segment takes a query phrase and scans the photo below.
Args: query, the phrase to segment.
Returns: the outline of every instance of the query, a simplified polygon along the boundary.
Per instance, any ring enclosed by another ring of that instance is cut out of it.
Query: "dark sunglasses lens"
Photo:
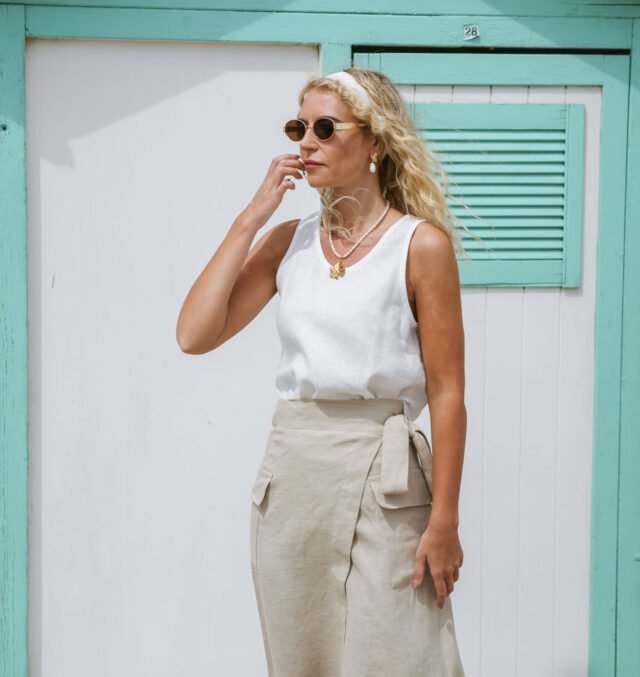
[[[314,132],[320,140],[327,140],[333,135],[334,131],[334,125],[333,121],[329,118],[318,118],[314,124]]]
[[[285,125],[284,129],[285,133],[291,140],[296,141],[300,141],[304,137],[305,129],[304,124],[299,120],[289,120]]]

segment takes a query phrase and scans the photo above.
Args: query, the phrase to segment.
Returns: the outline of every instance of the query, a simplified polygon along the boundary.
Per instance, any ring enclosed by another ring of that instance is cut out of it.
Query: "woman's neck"
[[[350,200],[343,200],[333,207],[342,215],[344,227],[348,229],[353,236],[357,236],[365,232],[376,221],[384,214],[387,209],[387,201],[381,197],[367,202],[359,198],[360,205],[354,203]]]

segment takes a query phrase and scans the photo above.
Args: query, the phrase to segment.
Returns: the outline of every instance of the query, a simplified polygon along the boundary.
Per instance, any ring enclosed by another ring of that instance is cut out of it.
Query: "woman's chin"
[[[329,181],[307,175],[307,181],[308,185],[314,188],[326,188],[331,187],[331,182]]]

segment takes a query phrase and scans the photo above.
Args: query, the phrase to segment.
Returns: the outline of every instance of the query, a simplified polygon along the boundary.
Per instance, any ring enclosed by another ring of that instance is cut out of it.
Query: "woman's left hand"
[[[457,527],[441,524],[430,520],[427,528],[422,536],[416,552],[416,561],[414,570],[412,586],[415,589],[423,583],[427,563],[434,582],[437,595],[437,604],[439,608],[443,608],[446,596],[453,592],[455,582],[459,577],[459,569],[463,563],[463,551],[459,540]]]

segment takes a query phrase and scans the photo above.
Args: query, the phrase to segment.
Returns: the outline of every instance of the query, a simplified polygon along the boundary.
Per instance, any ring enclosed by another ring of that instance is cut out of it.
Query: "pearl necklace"
[[[331,229],[329,229],[328,236],[330,246],[335,256],[340,259],[347,258],[361,243],[382,221],[384,219],[390,208],[390,202],[387,201],[386,207],[382,214],[373,224],[354,244],[345,254],[339,254],[336,250],[332,240]],[[331,279],[339,279],[344,276],[346,272],[346,268],[343,266],[342,261],[339,261],[335,264],[330,266],[329,271]]]

